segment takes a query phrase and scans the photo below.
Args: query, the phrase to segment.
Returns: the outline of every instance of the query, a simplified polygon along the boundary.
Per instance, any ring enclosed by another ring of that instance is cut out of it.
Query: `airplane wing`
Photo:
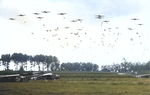
[[[48,76],[53,74],[51,73],[47,73],[43,74],[43,76]]]
[[[5,75],[0,75],[0,82],[18,82],[29,81],[32,75],[33,74],[27,73],[22,73],[24,74],[19,74]]]
[[[45,74],[36,75],[34,76],[38,78],[35,79],[40,80],[38,79],[51,80],[55,80],[60,78],[60,75],[56,74],[48,73],[43,73]]]
[[[16,77],[20,75],[18,74],[15,74],[11,75],[0,75],[0,78],[5,78],[12,77]]]
[[[143,74],[141,75],[135,75],[136,78],[150,78],[150,74]]]
[[[39,72],[33,72],[29,73],[25,73],[19,74],[5,75],[0,75],[0,82],[18,82],[29,81],[31,79],[38,80],[38,79],[42,80],[40,79],[49,80],[55,80],[60,78],[60,75],[56,74],[49,73]]]
[[[43,75],[47,77],[47,78],[55,80],[60,79],[60,75],[57,74],[47,73]]]
[[[22,79],[21,78],[19,74],[13,74],[11,75],[0,75],[0,82],[18,82]]]

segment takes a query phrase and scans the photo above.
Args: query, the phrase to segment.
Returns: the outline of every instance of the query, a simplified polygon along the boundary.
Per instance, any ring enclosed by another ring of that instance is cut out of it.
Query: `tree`
[[[104,72],[111,72],[111,70],[110,70],[108,65],[102,65],[101,67],[101,71]]]
[[[34,63],[32,62],[34,62],[34,58],[30,55],[29,54],[29,59],[31,67],[30,68],[31,72],[32,71],[32,67],[35,67]]]
[[[11,57],[11,60],[14,61],[15,65],[15,70],[18,70],[19,60],[20,62],[18,53],[13,53]]]
[[[38,66],[40,72],[40,55],[35,55],[34,58],[35,61]]]
[[[53,57],[52,57],[51,70],[54,71],[59,70],[59,64],[60,66],[58,58],[55,56]]]
[[[49,71],[50,66],[52,62],[52,56],[45,56],[46,64],[47,71]]]
[[[19,73],[22,74],[24,73],[24,70],[22,65],[19,70]]]
[[[0,58],[0,67],[2,64],[2,62]]]
[[[5,54],[1,55],[1,59],[2,63],[5,67],[6,70],[9,70],[9,64],[11,60],[10,54],[6,54],[4,55]]]
[[[25,67],[27,70],[27,66],[24,65],[27,65],[27,61],[29,60],[29,56],[25,54],[19,53],[13,53],[11,57],[11,60],[14,61],[15,65],[15,69],[18,70],[19,62],[21,65],[21,66]]]
[[[89,63],[91,62],[85,63],[84,62],[82,63],[83,62],[77,63],[79,62],[72,63],[68,62],[66,63],[62,63],[60,67],[60,70],[63,71],[98,71],[99,67],[97,64]]]
[[[86,71],[86,63],[80,63],[81,68],[79,69],[82,71]]]
[[[97,64],[93,64],[93,71],[98,71],[99,67]]]
[[[25,54],[23,56],[22,62],[24,63],[22,64],[24,69],[25,67],[27,71],[27,61],[29,61],[29,56]]]
[[[39,62],[43,63],[42,64],[42,71],[44,71],[44,67],[46,64],[45,56],[44,55],[40,54],[39,58]]]
[[[88,62],[86,65],[85,69],[87,70],[85,71],[92,71],[93,67],[92,63]]]

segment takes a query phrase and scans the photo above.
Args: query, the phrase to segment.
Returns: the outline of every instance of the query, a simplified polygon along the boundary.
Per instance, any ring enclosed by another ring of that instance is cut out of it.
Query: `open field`
[[[0,83],[0,95],[150,95],[150,79],[146,78],[132,78],[128,76],[124,75],[120,75],[108,73],[90,72],[53,72],[61,75],[61,79],[56,81],[48,80],[50,81],[45,81],[41,80],[26,82],[14,82]]]

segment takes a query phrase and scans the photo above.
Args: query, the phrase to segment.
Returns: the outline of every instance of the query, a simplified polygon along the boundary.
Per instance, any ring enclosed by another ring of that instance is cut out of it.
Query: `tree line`
[[[30,55],[19,53],[13,53],[12,55],[10,54],[2,54],[0,60],[0,66],[4,66],[5,71],[6,70],[9,70],[10,66],[11,61],[12,62],[16,65],[14,65],[16,71],[20,69],[20,67],[23,67],[23,69],[27,70],[27,66],[30,66],[30,70],[32,71],[34,67],[35,68],[37,66],[39,71],[41,71],[41,68],[43,72],[46,68],[47,71],[97,71],[99,70],[99,66],[96,64],[95,64],[88,62],[87,63],[83,62],[77,63],[79,62],[69,63],[71,62],[63,63],[60,65],[60,62],[56,56],[48,55],[41,55],[43,54],[35,55]]]
[[[27,69],[28,63],[29,61],[30,65],[30,69],[33,70],[31,69],[36,67],[34,66],[38,66],[38,68],[39,72],[41,69],[41,67],[43,72],[45,68],[46,69],[47,69],[48,72],[51,68],[52,71],[55,71],[59,69],[59,65],[60,65],[58,58],[56,56],[48,55],[41,55],[43,54],[37,55],[33,55],[35,56],[19,53],[13,53],[12,55],[10,54],[2,54],[1,57],[0,61],[2,62],[0,62],[5,68],[5,70],[9,70],[10,63],[11,61],[15,63],[15,70],[18,70],[18,66],[21,66],[19,67],[23,66],[24,69]],[[41,66],[42,64],[42,67]]]
[[[131,62],[127,62],[127,61],[124,57],[122,63],[118,64],[117,62],[117,64],[113,63],[112,65],[102,65],[101,67],[101,71],[108,72],[126,72],[133,73],[137,72],[138,73],[142,73],[149,72],[150,70],[150,61],[146,62],[147,63],[143,62],[144,63],[138,62],[133,63]]]
[[[84,63],[86,62],[79,62],[81,63],[77,62],[72,63],[68,62],[69,63],[62,63],[61,65],[61,69],[60,67],[61,71],[99,71],[99,66],[96,64],[94,64],[90,62]]]

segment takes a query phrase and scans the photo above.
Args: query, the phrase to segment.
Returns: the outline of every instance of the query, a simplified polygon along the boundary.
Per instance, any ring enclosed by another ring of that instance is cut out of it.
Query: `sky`
[[[91,62],[99,65],[100,68],[103,65],[110,65],[114,63],[121,63],[123,58],[126,58],[128,62],[146,62],[150,61],[150,43],[150,32],[149,23],[150,11],[149,13],[150,5],[150,0],[0,0],[0,54],[6,54],[21,53],[31,55],[43,54],[44,55],[52,55],[58,57],[60,63],[65,62]],[[104,17],[101,19],[96,18],[97,15],[101,15]],[[67,13],[64,15],[57,15],[60,13]],[[43,11],[48,11],[48,13],[43,13]],[[16,20],[10,20],[10,18],[14,18]],[[39,13],[39,15],[35,15],[34,13]],[[26,16],[17,16],[21,14]],[[37,18],[39,17],[44,17],[41,19]],[[135,18],[139,20],[131,20]],[[82,21],[77,20],[82,18]],[[141,23],[143,25],[137,25]],[[110,22],[103,22],[108,21]]]

